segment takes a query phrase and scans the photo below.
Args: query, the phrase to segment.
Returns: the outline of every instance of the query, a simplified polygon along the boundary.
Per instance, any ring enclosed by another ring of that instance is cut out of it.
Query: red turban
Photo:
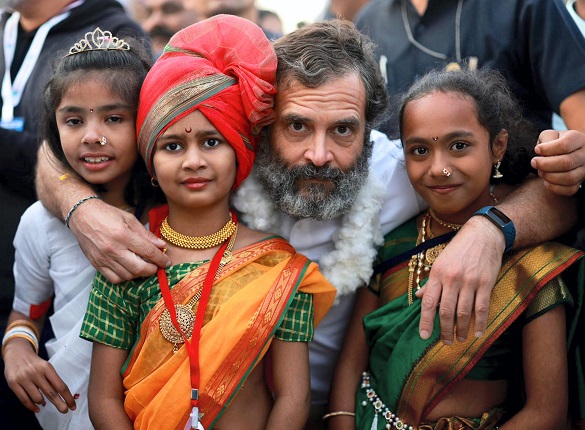
[[[148,74],[141,90],[137,120],[137,132],[138,148],[146,163],[150,174],[154,176],[152,161],[154,144],[161,134],[172,124],[197,109],[210,121],[235,150],[237,161],[237,170],[234,189],[250,174],[255,157],[256,135],[260,128],[274,120],[273,105],[275,90],[276,56],[271,44],[259,27],[250,21],[233,15],[218,15],[182,29],[172,37],[163,54],[156,62]]]

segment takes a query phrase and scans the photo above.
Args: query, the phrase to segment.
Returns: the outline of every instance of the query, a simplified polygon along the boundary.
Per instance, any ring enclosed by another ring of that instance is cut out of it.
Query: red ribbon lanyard
[[[181,329],[177,320],[175,306],[170,291],[166,274],[165,269],[161,268],[157,270],[158,281],[165,305],[169,312],[171,320],[174,326],[183,338],[189,355],[190,365],[190,372],[192,392],[191,402],[193,407],[198,407],[198,390],[200,382],[199,349],[200,334],[203,323],[205,312],[216,274],[224,253],[229,243],[229,239],[223,243],[210,262],[210,266],[205,278],[198,308],[196,313],[192,336],[192,342],[189,341]],[[160,235],[160,227],[156,232]],[[231,217],[236,217],[233,213]]]

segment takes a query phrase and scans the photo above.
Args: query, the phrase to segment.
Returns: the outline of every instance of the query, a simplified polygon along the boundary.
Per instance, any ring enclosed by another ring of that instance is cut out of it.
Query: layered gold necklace
[[[219,245],[224,242],[233,235],[236,230],[236,224],[230,215],[230,218],[226,224],[218,231],[210,235],[202,236],[190,236],[182,234],[174,230],[168,223],[168,217],[165,218],[161,224],[160,231],[162,237],[172,244],[182,248],[191,249],[208,249]]]
[[[428,273],[431,269],[432,265],[443,249],[446,247],[447,243],[441,243],[413,255],[408,265],[409,269],[408,285],[407,289],[409,306],[413,304],[414,287],[415,283],[417,292],[421,287],[420,282],[423,271]],[[423,217],[416,244],[417,246],[425,242],[427,237],[430,239],[434,237],[431,228],[431,219],[435,220],[441,225],[453,231],[457,231],[463,226],[459,224],[449,223],[438,218],[431,208]]]
[[[175,308],[177,321],[181,330],[189,339],[192,335],[195,321],[195,314],[193,311],[194,306],[198,303],[201,297],[202,290],[200,290],[185,304],[174,304]],[[173,353],[177,352],[180,346],[184,341],[183,337],[173,324],[168,309],[165,309],[162,313],[159,322],[159,328],[164,338],[168,341],[173,344]],[[233,232],[227,237],[229,241],[218,266],[214,279],[217,279],[223,267],[233,259],[232,251],[237,237],[237,223],[234,222],[230,216],[230,221],[221,230],[225,229],[228,224],[233,224]],[[163,235],[161,225],[161,235],[171,242],[181,247],[178,243],[175,243]],[[190,239],[202,239],[199,237],[194,237],[184,236]],[[166,224],[166,217],[162,224]],[[208,248],[216,245],[211,245],[206,247]],[[202,238],[207,238],[211,236],[205,236]],[[172,233],[177,233],[171,229]]]

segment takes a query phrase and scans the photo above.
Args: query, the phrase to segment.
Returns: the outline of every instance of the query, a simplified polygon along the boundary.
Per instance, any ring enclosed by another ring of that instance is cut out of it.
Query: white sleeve
[[[50,274],[50,246],[47,234],[46,216],[47,212],[40,202],[36,202],[28,208],[22,216],[14,239],[15,257],[14,269],[15,291],[13,309],[31,317],[31,310],[33,306],[42,304],[51,298],[53,294],[53,284]]]
[[[374,130],[370,135],[374,145],[371,162],[371,171],[385,187],[387,191],[381,213],[381,227],[384,235],[426,209],[426,203],[414,189],[409,180],[406,169],[403,148],[400,140],[389,140],[385,134]]]

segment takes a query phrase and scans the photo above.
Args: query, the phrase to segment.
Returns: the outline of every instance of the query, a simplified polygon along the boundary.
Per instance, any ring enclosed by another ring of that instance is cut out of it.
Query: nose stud
[[[446,168],[445,167],[442,171],[443,176],[449,177],[451,176],[451,172]]]
[[[105,146],[107,142],[107,138],[104,136],[102,136],[100,140],[99,141],[99,142],[101,146]]]

